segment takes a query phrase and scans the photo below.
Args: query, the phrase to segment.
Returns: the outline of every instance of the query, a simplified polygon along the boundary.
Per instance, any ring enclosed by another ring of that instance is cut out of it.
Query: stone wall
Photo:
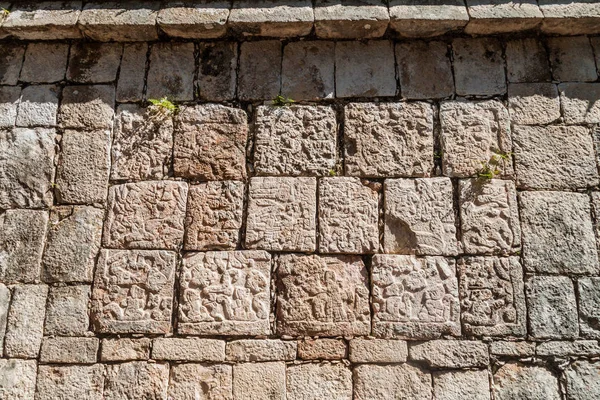
[[[432,40],[327,41],[323,40],[169,41],[125,43],[5,41],[0,44],[0,377],[0,399],[443,399],[595,399],[600,397],[600,273],[597,214],[600,203],[597,138],[600,133],[600,37],[521,37],[443,37]],[[166,96],[171,103],[149,104]]]

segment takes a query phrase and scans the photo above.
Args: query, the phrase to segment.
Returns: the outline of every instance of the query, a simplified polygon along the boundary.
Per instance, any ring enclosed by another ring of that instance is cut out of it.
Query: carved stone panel
[[[141,250],[113,250],[103,249],[100,253],[98,260],[92,296],[92,319],[96,332],[103,333],[169,333],[171,326],[171,320],[176,257],[175,253],[162,250],[157,251]]]
[[[409,339],[433,339],[445,335],[461,335],[458,289],[454,261],[441,257],[428,257],[420,258],[404,255],[378,255],[373,256],[371,282],[372,286],[373,320],[373,334],[378,337]]]
[[[269,335],[271,257],[266,251],[223,251],[221,252],[191,253],[184,258],[180,279],[179,320],[177,331],[181,334],[221,335]]]
[[[367,271],[361,258],[357,256],[329,256],[286,254],[280,256],[277,262],[277,331],[278,335],[311,336],[365,335],[370,334],[370,309]]]
[[[103,245],[106,247],[119,248],[156,249],[177,249],[183,240],[185,211],[188,186],[185,182],[162,181],[147,181],[149,182],[130,183],[110,187],[108,198],[108,215],[104,227]]]
[[[491,336],[522,336],[526,334],[526,312],[522,266],[518,257],[501,258],[497,257],[466,257],[459,260],[458,264],[459,282],[459,289],[461,300],[461,317],[465,333],[470,335]]]

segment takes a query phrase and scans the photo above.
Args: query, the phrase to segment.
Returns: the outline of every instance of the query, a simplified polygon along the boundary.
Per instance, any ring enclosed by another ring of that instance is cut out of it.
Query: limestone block
[[[58,108],[60,88],[54,86],[29,86],[23,89],[18,109],[18,114],[15,125],[24,127],[47,126],[52,127],[56,126],[56,121]]]
[[[26,82],[51,83],[61,81],[64,79],[67,66],[69,48],[69,44],[65,43],[43,43],[33,42],[28,44],[22,69],[20,73],[20,80]]]
[[[370,332],[370,313],[367,271],[361,258],[357,256],[328,256],[285,254],[279,256],[277,263],[277,331],[278,335],[307,336],[366,335]]]
[[[558,381],[552,373],[543,367],[535,366],[528,366],[518,363],[507,363],[496,372],[493,377],[494,383],[493,388],[494,400],[534,399],[557,400],[562,398],[560,394]]]
[[[315,4],[314,15],[315,13],[315,32],[317,36],[321,38],[338,39],[357,39],[378,38],[384,35],[389,24],[389,16],[386,2],[379,0],[318,0]]]
[[[267,362],[263,363],[244,363],[233,365],[233,398],[236,400],[260,400],[264,399],[281,400],[286,400],[286,364],[283,362]]]
[[[123,1],[105,1],[87,2],[78,20],[78,25],[84,35],[89,38],[96,41],[114,41],[121,42],[150,41],[158,39],[156,20],[160,3],[152,1],[141,2],[133,0]]]
[[[4,339],[6,332],[6,328],[11,297],[11,293],[10,289],[6,286],[0,282],[0,349],[4,349]],[[1,394],[1,388],[0,391]]]
[[[118,43],[94,43],[80,42],[72,45],[69,58],[69,65],[67,71],[67,80],[80,83],[92,83],[113,82],[116,78],[123,51],[123,45]]]
[[[596,81],[598,78],[593,51],[589,38],[586,36],[579,36],[575,37],[556,37],[548,38],[547,42],[550,54],[550,63],[552,67],[553,79],[561,81],[568,81],[585,82]]]
[[[286,44],[283,52],[281,93],[295,100],[306,100],[329,99],[335,97],[334,66],[334,42],[326,41],[300,41]]]
[[[68,86],[63,89],[63,95],[59,112],[58,119],[59,125],[63,128],[69,128],[90,130],[97,129],[108,129],[112,128],[112,121],[114,113],[115,90],[113,86],[109,85],[82,85],[78,86]]]
[[[451,101],[443,102],[440,107],[442,158],[443,171],[446,176],[457,177],[466,177],[476,175],[482,168],[484,163],[488,163],[494,159],[501,162],[498,166],[501,177],[511,177],[513,173],[512,157],[507,157],[498,160],[498,157],[509,154],[512,150],[509,113],[502,103],[496,100],[487,100],[478,102],[458,101]]]
[[[433,168],[433,110],[429,104],[419,102],[411,103],[349,103],[344,110],[344,134],[345,174],[353,176],[381,178],[386,177],[402,177],[429,176]]]
[[[173,299],[173,292],[176,258],[175,253],[163,250],[133,250],[129,251],[101,249],[98,259],[92,295],[92,322],[96,332],[101,333],[168,333],[171,329],[171,318]]]
[[[204,0],[199,2],[185,1],[168,1],[159,11],[157,17],[157,24],[164,33],[171,37],[190,39],[209,39],[218,38],[224,36],[227,28],[226,24],[230,13],[230,2],[225,0],[213,1],[208,1]]]
[[[396,43],[396,56],[402,98],[413,99],[420,99],[443,98],[454,95],[454,81],[449,54],[449,48],[446,43],[435,41],[427,42],[421,40]]]
[[[384,40],[377,40],[368,42],[350,41],[337,42],[335,46],[335,65],[336,97],[344,98],[349,97],[372,97],[393,96],[397,94],[395,71],[394,51],[392,42]]]
[[[516,124],[527,125],[549,124],[555,121],[561,117],[560,102],[556,85],[549,83],[517,83],[508,85],[508,105],[511,121]]]
[[[431,339],[438,338],[442,335],[460,335],[460,305],[458,295],[458,286],[454,260],[437,257],[418,258],[414,256],[392,255],[374,255],[372,263],[372,280],[373,334],[378,337],[401,339]]]
[[[522,341],[513,342],[507,341],[494,341],[490,343],[490,354],[492,355],[510,357],[530,357],[534,356],[535,352],[535,343]]]
[[[520,196],[521,215],[523,234],[523,253],[524,265],[527,271],[545,274],[566,274],[595,275],[599,273],[598,257],[590,213],[589,197],[583,193],[545,192],[522,192]]]
[[[541,27],[542,32],[549,34],[567,35],[588,34],[595,34],[600,33],[599,23],[600,5],[596,0],[580,0],[576,1],[568,0],[539,0],[539,6],[544,15],[544,21]]]
[[[383,246],[386,253],[395,253],[429,255],[456,255],[458,251],[458,241],[456,237],[455,215],[453,209],[453,190],[450,178],[438,178],[410,179],[387,179],[384,184],[384,211],[385,219]]]
[[[536,354],[539,356],[561,357],[574,356],[596,356],[600,355],[600,344],[595,340],[578,340],[574,341],[551,341],[539,343],[536,348]]]
[[[600,83],[565,83],[559,85],[560,99],[564,115],[564,119],[567,124],[589,124],[600,123]]]
[[[600,339],[600,278],[594,277],[596,278],[582,278],[578,280],[579,308],[579,323],[582,336],[595,339]]]
[[[507,33],[513,33],[537,28],[543,20],[543,15],[538,6],[537,0],[466,0],[469,16],[469,22],[465,28],[465,33],[472,35],[483,35]]]
[[[144,108],[134,104],[125,104],[118,107],[113,133],[115,137],[111,148],[112,160],[111,179],[118,180],[122,179],[135,180],[161,179],[167,176],[170,167],[173,142],[173,122],[171,118],[157,115],[157,110],[155,106]]]
[[[431,375],[416,367],[407,364],[397,365],[380,366],[374,365],[360,365],[354,368],[354,400],[360,400],[408,398],[416,400],[428,400],[432,398],[432,384]]]
[[[518,257],[501,258],[497,257],[466,257],[460,259],[458,263],[459,283],[459,290],[461,301],[461,316],[464,332],[469,335],[484,336],[525,336],[527,332],[526,325],[526,312],[522,266]]]
[[[468,370],[466,371],[439,371],[433,373],[433,388],[435,399],[444,400],[468,399],[477,400],[490,400],[490,387],[488,374],[488,370]]]
[[[41,347],[40,354],[40,361],[46,363],[71,364],[75,363],[80,364],[91,364],[95,363],[99,346],[99,339],[92,337],[44,337]]]
[[[16,128],[9,131],[0,131],[0,168],[3,172],[0,178],[0,208],[4,209],[11,208],[41,208],[50,206],[53,202],[52,185],[55,170],[54,161],[56,152],[55,129],[39,128]]]
[[[268,252],[261,251],[223,251],[219,252],[191,253],[184,256],[180,280],[180,288],[178,333],[182,334],[221,335],[268,335],[270,331],[269,319],[270,309],[270,290],[271,258]],[[213,293],[222,293],[216,301]]]
[[[564,375],[566,378],[566,384],[567,400],[590,400],[597,399],[600,395],[600,380],[597,378],[600,373],[600,362],[592,362],[584,360],[574,361],[565,371]]]
[[[104,390],[104,399],[109,400],[125,399],[130,400],[161,400],[166,398],[169,381],[169,365],[161,363],[149,363],[138,361],[124,363],[106,365],[106,370]]]
[[[63,132],[61,143],[61,150],[56,173],[56,192],[57,202],[64,204],[81,204],[104,203],[106,199],[110,168],[110,145],[111,139],[110,130],[91,130],[87,131],[67,130]]]
[[[459,188],[460,218],[462,237],[463,251],[468,254],[510,254],[520,249],[521,233],[515,185],[512,181],[493,179],[486,181],[472,179],[459,181]]]
[[[226,361],[243,362],[281,361],[291,361],[295,360],[298,346],[296,341],[284,341],[277,339],[245,339],[228,342],[226,346]]]
[[[299,106],[294,105],[287,107],[280,107],[258,106],[255,124],[255,146],[254,163],[256,171],[259,175],[288,175],[297,176],[301,175],[316,176],[328,175],[335,168],[337,160],[336,142],[337,138],[337,127],[335,111],[331,107],[323,106]]]
[[[94,265],[100,246],[104,211],[93,207],[77,206],[63,206],[54,208],[51,212],[47,243],[43,259],[44,268],[42,277],[45,282],[92,282]]]
[[[238,97],[242,100],[270,100],[275,98],[280,92],[282,45],[280,41],[276,40],[270,41],[243,42],[240,47],[240,56],[238,72]]]
[[[133,101],[138,101],[142,100],[146,73],[146,64],[148,49],[148,44],[143,42],[124,44],[123,55],[121,61],[120,70],[116,90],[116,100],[120,102]]]
[[[104,373],[105,367],[101,364],[93,365],[60,366],[46,365],[40,365],[38,374],[36,399],[47,400],[77,398],[83,398],[87,400],[100,400],[104,399],[103,395],[104,383]]]
[[[232,100],[236,94],[238,54],[238,43],[234,42],[221,42],[215,42],[199,43],[199,60],[198,81],[197,88],[200,100],[217,101]],[[194,28],[193,32],[198,31]]]
[[[600,37],[591,37],[590,39],[593,49],[596,61],[596,65],[600,67]]]
[[[483,38],[459,38],[454,40],[452,44],[454,55],[454,72],[455,76],[456,92],[458,96],[475,95],[484,96],[501,95],[506,93],[506,85],[505,68],[501,42],[497,38],[491,37]]]
[[[311,0],[241,0],[234,2],[227,22],[228,26],[234,33],[245,36],[288,37],[306,36],[312,31],[314,16]]]
[[[174,364],[171,370],[168,389],[168,398],[185,400],[208,399],[232,400],[232,366],[221,364],[210,365],[196,364]]]
[[[20,87],[0,87],[0,128],[13,128],[15,125],[17,117],[17,110],[19,106],[21,91]]]
[[[506,43],[505,55],[506,59],[508,81],[513,83],[526,82],[546,82],[551,80],[548,54],[543,42],[535,38],[524,38],[511,40]]]
[[[535,276],[527,280],[525,288],[527,296],[527,304],[529,323],[529,334],[536,339],[567,339],[576,338],[579,332],[576,301],[573,284],[570,278],[562,276]]]
[[[147,99],[158,99],[166,97],[172,101],[189,101],[194,99],[194,78],[195,66],[194,43],[160,42],[152,45],[150,56],[150,65],[147,80]]]
[[[343,339],[321,338],[319,339],[305,339],[298,342],[298,358],[305,360],[328,360],[343,359],[347,357],[347,348],[346,343]]]
[[[355,338],[349,341],[349,360],[354,363],[401,363],[406,362],[408,355],[407,342],[400,340],[370,339]]]
[[[287,368],[287,400],[315,400],[319,399],[342,400],[350,400],[353,398],[352,387],[352,373],[344,364],[328,364],[324,363],[318,364],[308,364],[292,365]]]
[[[19,79],[19,75],[23,66],[23,62],[26,46],[23,44],[15,42],[7,42],[9,43],[4,43],[0,49],[0,59],[2,59],[2,63],[0,65],[0,84],[5,85],[16,85]]]
[[[411,345],[409,351],[410,359],[414,361],[426,363],[429,366],[435,368],[456,368],[479,367],[485,368],[489,363],[488,347],[485,343],[478,341],[456,340],[435,340]]]
[[[54,286],[50,288],[47,302],[44,332],[46,336],[83,336],[88,332],[89,324],[88,308],[91,292],[90,286],[84,285],[78,285],[76,286]]]
[[[117,248],[162,249],[174,250],[178,248],[183,241],[185,212],[188,187],[186,182],[164,181],[149,181],[145,182],[123,184],[110,187],[108,198],[108,213],[104,228],[103,246]],[[147,199],[155,199],[149,203]]]
[[[37,367],[36,360],[0,359],[0,375],[3,379],[0,379],[0,398],[15,400],[30,400],[34,398],[36,385]]]
[[[456,30],[464,27],[469,20],[469,16],[463,0],[389,0],[390,27],[401,36],[408,37],[429,37],[442,35],[449,31]]]
[[[21,282],[28,283],[33,283],[39,280],[42,254],[44,247],[48,215],[47,211],[37,210],[8,210],[0,216],[0,282],[9,283]]]
[[[4,355],[7,357],[30,358],[37,358],[39,353],[43,334],[43,328],[45,313],[45,308],[48,291],[47,285],[18,285],[13,288],[11,303],[7,322],[6,333],[4,339]]]
[[[248,133],[247,118],[245,111],[214,104],[185,107],[176,117],[175,122],[174,149],[174,168],[175,176],[203,180],[240,180],[245,178],[245,151]]]
[[[18,3],[13,7],[2,25],[3,30],[9,33],[13,36],[21,40],[53,40],[78,39],[82,37],[81,33],[77,27],[76,23],[81,13],[82,5],[82,1],[44,1],[34,2],[22,2],[23,4]]]
[[[148,360],[150,357],[150,352],[151,338],[104,338],[102,342],[100,357],[100,361],[119,361],[142,360]]]
[[[316,179],[307,177],[292,178],[288,177],[255,177],[250,180],[248,210],[245,244],[247,248],[252,248],[276,251],[292,251],[311,252],[316,250]]]
[[[225,342],[221,340],[193,338],[157,338],[153,340],[152,353],[152,358],[158,360],[168,360],[202,362],[217,362],[225,360]]]

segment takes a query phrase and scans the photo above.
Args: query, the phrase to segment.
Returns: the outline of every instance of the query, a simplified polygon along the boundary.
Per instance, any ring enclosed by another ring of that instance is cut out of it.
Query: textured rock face
[[[423,362],[432,367],[437,368],[454,368],[477,367],[485,367],[489,362],[488,352],[487,347],[484,343],[475,341],[443,340],[434,340],[411,346],[409,352],[411,360]]]
[[[564,374],[565,374],[567,385],[567,399],[572,400],[590,400],[600,396],[600,384],[598,381],[597,377],[600,372],[600,363],[596,362],[594,363],[586,361],[574,361],[567,369]]]
[[[232,367],[228,365],[177,364],[172,367],[171,372],[168,389],[168,396],[173,399],[194,400],[200,396],[200,398],[232,400]]]
[[[91,293],[90,286],[84,285],[76,285],[78,286],[50,287],[47,303],[44,330],[45,335],[68,336],[84,336],[88,330],[89,324],[88,309]]]
[[[529,314],[529,329],[532,336],[542,339],[567,339],[577,337],[579,330],[577,316],[577,309],[573,283],[568,277],[560,276],[555,277],[545,276],[536,276],[526,282],[527,303]]]
[[[267,362],[265,363],[244,363],[233,366],[233,396],[237,399],[245,398],[250,400],[273,399],[286,399],[286,364],[282,362]]]
[[[273,339],[247,339],[243,340],[238,340],[228,343],[226,350],[226,360],[231,361],[257,362],[264,361],[290,361],[296,359],[297,345],[296,341],[285,341]]]
[[[104,398],[112,400],[120,399],[124,398],[134,400],[158,400],[166,397],[169,380],[169,365],[160,363],[132,362],[127,363],[107,365],[106,369],[104,389]],[[131,382],[137,382],[133,386]]]
[[[352,374],[350,370],[342,364],[326,364],[304,364],[288,367],[287,372],[287,394],[286,399],[291,400],[315,400],[321,398],[325,398],[335,400],[348,400],[352,399]]]
[[[391,399],[398,398],[402,396],[418,400],[426,400],[431,398],[432,392],[431,375],[415,367],[405,364],[391,366],[363,365],[359,366],[354,369],[355,392],[355,398],[359,400],[365,400],[377,398],[386,399]]]
[[[60,126],[64,128],[83,129],[106,129],[112,127],[112,120],[114,113],[115,88],[109,85],[85,85],[83,86],[68,86],[64,88],[62,103],[59,109],[58,120]]]
[[[36,386],[36,374],[37,364],[35,360],[5,359],[0,359],[0,389],[0,395],[6,399],[25,400],[34,398]]]
[[[47,400],[61,398],[71,398],[80,396],[85,392],[85,398],[91,400],[99,400],[103,399],[104,369],[104,365],[99,364],[90,366],[49,366],[43,365],[39,367],[37,386],[37,390],[40,399]]]
[[[225,357],[225,342],[220,340],[192,338],[158,338],[153,341],[152,354],[152,359],[163,360],[193,361],[200,362],[207,362],[224,361]]]
[[[45,307],[48,291],[47,285],[20,285],[13,288],[10,309],[8,316],[4,341],[4,354],[9,357],[24,358],[37,358],[40,349],[43,333],[43,329],[45,314]]]
[[[581,278],[578,282],[580,325],[582,336],[596,339],[600,338],[600,278],[595,277],[593,278]]]
[[[561,398],[559,393],[558,382],[555,376],[549,371],[541,367],[533,366],[526,366],[516,363],[508,363],[499,369],[494,375],[494,393],[495,399],[504,400],[515,399],[520,398],[557,400]]]
[[[445,400],[471,399],[476,400],[490,400],[490,392],[488,372],[485,370],[472,370],[456,372],[452,371],[444,372],[437,372],[433,374],[434,390],[434,395],[436,399]]]

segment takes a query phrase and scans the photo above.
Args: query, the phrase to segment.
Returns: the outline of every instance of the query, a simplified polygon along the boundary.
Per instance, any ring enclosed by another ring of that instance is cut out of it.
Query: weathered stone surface
[[[278,361],[290,361],[295,360],[298,346],[296,341],[284,341],[277,339],[245,339],[228,342],[226,346],[226,361],[245,362]]]
[[[11,297],[11,293],[10,289],[6,286],[0,282],[0,349],[4,349],[4,339],[6,332],[6,328]]]
[[[286,364],[283,362],[267,362],[263,363],[244,363],[233,365],[233,398],[237,399],[260,400],[265,399],[282,400],[286,399]]]
[[[185,225],[186,229],[184,245],[185,250],[198,250],[235,249],[238,245],[242,223],[244,188],[244,183],[239,181],[213,181],[190,186],[187,202],[187,211]]]
[[[48,212],[39,210],[8,210],[0,216],[0,282],[11,283],[19,282],[32,283],[39,280],[42,254],[48,219]]]
[[[514,357],[530,357],[534,356],[535,352],[535,343],[522,341],[513,342],[505,341],[495,341],[490,344],[490,354],[499,356]]]
[[[118,338],[114,339],[108,338],[102,340],[100,359],[102,361],[119,361],[142,360],[147,360],[150,356],[150,352],[151,338],[139,338],[135,339],[125,338]]]
[[[116,80],[117,74],[123,51],[123,45],[118,43],[93,43],[81,42],[75,44],[71,47],[67,72],[67,79],[79,83],[93,83],[112,82]]]
[[[508,85],[508,105],[511,121],[516,124],[529,125],[548,124],[555,121],[561,117],[560,102],[556,85],[549,83],[517,83]]]
[[[527,366],[517,363],[507,363],[498,370],[494,375],[493,395],[496,400],[530,399],[535,400],[557,400],[561,399],[558,382],[555,376],[545,368],[537,366]]]
[[[64,206],[55,208],[51,211],[47,243],[43,259],[44,268],[42,277],[45,282],[91,282],[96,258],[100,245],[104,215],[104,211],[93,207],[77,206]]]
[[[522,189],[577,189],[597,185],[599,180],[594,154],[592,139],[589,128],[581,126],[554,126],[538,127],[516,126],[513,133],[515,166],[517,174],[517,186]]]
[[[402,177],[429,176],[433,168],[433,110],[429,104],[420,102],[410,103],[351,103],[344,108],[345,173],[354,176],[381,178],[386,177]]]
[[[396,253],[430,255],[456,255],[458,251],[458,245],[452,199],[453,195],[452,182],[447,178],[426,178],[422,179],[387,179],[384,184],[384,208],[385,222],[383,246],[386,253]]]
[[[69,44],[65,43],[39,43],[33,42],[28,44],[22,69],[20,73],[20,80],[26,82],[51,83],[61,81],[64,79],[67,66],[69,48]]]
[[[600,278],[596,277],[594,278],[582,278],[578,280],[579,308],[579,323],[582,336],[595,339],[600,339]]]
[[[550,62],[552,69],[553,79],[560,81],[571,81],[588,82],[597,80],[598,76],[595,64],[594,56],[590,41],[587,36],[580,36],[578,37],[554,37],[548,38],[547,42],[550,54]]]
[[[243,42],[240,47],[240,56],[238,72],[238,97],[242,100],[261,100],[273,99],[280,93],[281,71],[282,43],[276,39],[271,41]]]
[[[389,24],[389,17],[387,5],[383,0],[318,0],[315,4],[314,14],[315,18],[315,32],[318,37],[333,39],[358,39],[377,38],[383,36]]]
[[[4,43],[0,49],[0,58],[2,62],[0,66],[0,84],[5,85],[16,85],[19,79],[19,75],[21,71],[23,63],[23,60],[26,48],[24,44],[14,42],[12,43]]]
[[[305,339],[298,342],[298,358],[306,360],[329,360],[342,359],[346,358],[347,350],[346,342],[342,339],[335,339],[322,338],[318,339]]]
[[[100,364],[86,366],[81,365],[73,366],[60,366],[40,365],[38,374],[36,399],[47,400],[78,398],[89,400],[100,400],[104,399],[103,395],[104,383],[104,365]]]
[[[408,398],[416,400],[429,400],[432,396],[432,386],[431,375],[411,365],[404,364],[391,366],[361,365],[354,368],[354,399],[359,400]]]
[[[63,128],[70,128],[90,130],[99,129],[108,129],[112,128],[112,121],[114,113],[115,90],[112,85],[81,85],[79,86],[68,86],[63,89],[63,96],[59,110],[58,119],[59,125]]]
[[[434,398],[437,400],[452,400],[461,399],[486,400],[490,400],[490,390],[489,379],[487,370],[468,370],[466,371],[441,371],[433,373],[433,384]]]
[[[524,265],[527,271],[548,274],[597,274],[600,270],[593,227],[591,220],[589,198],[586,194],[558,192],[524,192],[520,193],[521,217],[523,232],[523,253]]]
[[[389,3],[390,23],[390,27],[404,37],[426,37],[442,35],[449,31],[459,29],[465,26],[469,20],[469,16],[463,0],[390,0]]]
[[[220,364],[213,365],[191,364],[175,364],[171,369],[168,391],[168,398],[185,400],[208,399],[232,400],[232,366]]]
[[[226,107],[221,105],[210,104],[184,108],[177,116],[175,120],[174,151],[174,169],[175,175],[180,177],[204,180],[230,180],[242,179],[246,177],[245,163],[245,151],[248,133],[247,116],[243,110]]]
[[[527,333],[526,324],[526,309],[524,295],[524,288],[522,267],[518,257],[501,258],[497,257],[466,257],[460,259],[458,263],[459,283],[459,290],[461,301],[461,317],[465,333],[470,335],[487,336],[523,336]]]
[[[150,56],[150,65],[147,80],[147,98],[152,99],[159,99],[165,97],[173,101],[189,101],[194,99],[194,74],[195,68],[194,47],[194,43],[160,42],[152,45]]]
[[[456,368],[479,367],[487,367],[489,360],[488,350],[487,345],[479,341],[455,340],[435,340],[411,345],[409,351],[410,359],[414,361],[424,362],[431,367],[438,368]]]
[[[502,46],[500,42],[497,38],[490,37],[488,38],[467,39],[463,38],[455,39],[452,44],[454,55],[454,68],[456,91],[457,95],[463,96],[470,95],[490,96],[495,95],[501,95],[506,93],[506,88],[505,67],[502,52]]]
[[[401,363],[406,362],[408,355],[407,342],[399,340],[369,339],[356,338],[349,341],[349,360],[354,363]]]
[[[502,103],[496,100],[488,100],[479,102],[457,101],[443,102],[440,107],[442,158],[443,171],[446,176],[457,177],[466,177],[475,175],[483,168],[484,164],[493,161],[499,162],[500,177],[510,177],[513,173],[512,157],[503,157],[512,151],[509,113]]]
[[[507,41],[506,45],[505,53],[507,68],[507,77],[509,82],[543,82],[550,81],[551,77],[548,55],[544,43],[536,38],[524,38]]]
[[[318,209],[319,227],[319,252],[324,253],[349,253],[354,254],[375,253],[379,248],[378,211],[378,192],[360,181],[358,178],[346,177],[330,177],[319,180],[319,205]]]
[[[600,83],[565,83],[559,85],[560,99],[564,115],[565,122],[569,124],[580,124],[585,123],[587,124],[600,123]]]
[[[146,63],[148,48],[148,44],[140,41],[139,43],[125,44],[121,61],[119,76],[116,88],[116,100],[120,102],[131,101],[138,101],[142,100],[145,81]]]
[[[92,295],[92,322],[97,333],[168,333],[171,329],[171,319],[176,256],[173,252],[165,251],[133,250],[129,251],[102,249],[98,258]]]
[[[73,364],[73,363],[90,364],[95,364],[99,345],[99,339],[91,337],[44,337],[41,347],[40,354],[40,361],[46,363]]]
[[[120,248],[159,249],[176,250],[183,241],[185,212],[188,187],[186,182],[164,181],[150,181],[144,182],[124,184],[110,187],[108,198],[108,214],[104,227],[103,245],[107,247]]]
[[[289,366],[287,369],[287,400],[316,400],[320,398],[335,400],[350,400],[353,398],[352,393],[352,373],[347,367],[342,364],[332,364],[322,363],[320,364],[305,364]]]
[[[420,99],[443,98],[448,97],[454,94],[454,81],[449,54],[449,46],[443,42],[410,41],[396,44],[396,58],[398,65],[398,72],[402,97],[409,99]]]
[[[15,400],[30,400],[34,398],[36,385],[37,365],[36,360],[0,359],[0,398]]]
[[[152,353],[152,358],[158,360],[169,360],[203,362],[213,362],[224,361],[225,357],[225,342],[221,340],[193,338],[157,338],[153,340]]]
[[[55,86],[29,86],[23,89],[18,109],[18,115],[16,119],[16,125],[25,127],[46,126],[52,127],[56,126],[56,122],[58,107],[60,90]]]
[[[16,128],[9,131],[0,131],[0,208],[4,209],[11,208],[40,208],[49,206],[53,203],[52,187],[51,187],[55,169],[54,160],[56,152],[55,129],[37,128]]]
[[[30,358],[37,358],[39,353],[43,334],[43,328],[45,313],[45,308],[48,291],[47,285],[18,285],[13,288],[10,310],[9,311],[5,336],[4,341],[4,355],[7,357]]]
[[[440,257],[432,257],[418,258],[414,256],[390,255],[378,255],[373,256],[372,271],[373,334],[377,337],[411,339],[431,339],[446,335],[460,335],[460,306],[458,296],[458,287],[454,261]]]
[[[313,26],[314,16],[311,0],[241,0],[233,2],[231,11],[227,22],[228,26],[234,33],[246,36],[289,37],[303,36],[308,35],[311,31]]]
[[[579,332],[576,301],[573,284],[570,278],[562,276],[535,276],[527,280],[525,287],[527,298],[527,304],[529,323],[529,334],[536,339],[563,339],[576,338]]]
[[[277,331],[278,335],[309,336],[366,335],[370,333],[370,313],[367,271],[361,258],[357,256],[327,256],[287,254],[279,256],[277,270]]]
[[[111,179],[117,180],[121,179],[142,180],[164,178],[169,173],[173,143],[173,122],[171,118],[161,116],[155,106],[144,108],[134,104],[119,105],[116,117],[114,129],[114,138],[111,150],[112,154],[112,160]]]
[[[172,37],[191,39],[208,39],[217,38],[225,35],[227,28],[226,24],[230,13],[230,2],[225,0],[213,1],[208,1],[204,0],[199,2],[181,1],[168,1],[159,11],[157,17],[157,24],[163,32]]]
[[[250,180],[248,211],[245,244],[247,248],[252,248],[276,251],[294,251],[311,252],[316,250],[316,179],[305,177],[294,178],[286,177],[255,177]]]
[[[235,42],[215,42],[211,43],[199,43],[199,60],[198,81],[197,88],[200,100],[219,101],[230,100],[234,98],[236,93],[236,87],[238,56],[238,44]],[[194,28],[193,32],[199,31]]]
[[[597,66],[600,65],[600,37],[591,37],[590,40],[593,48]]]
[[[519,0],[515,1],[497,0],[466,0],[469,16],[469,22],[465,28],[465,33],[472,35],[484,35],[491,34],[512,33],[534,29],[542,22],[543,15],[539,8],[536,0]],[[475,396],[472,398],[481,398]]]
[[[17,111],[19,104],[20,99],[21,91],[20,87],[0,87],[0,128],[10,128],[14,127],[16,122],[17,116]]]
[[[269,335],[271,259],[269,253],[262,251],[223,251],[221,252],[189,253],[184,257],[180,280],[179,318],[178,329],[179,334],[228,335]]]
[[[49,293],[47,302],[44,332],[45,336],[83,336],[88,332],[89,324],[88,308],[91,292],[90,286],[84,285],[79,285],[75,286],[59,286],[51,287]]]
[[[82,5],[82,1],[34,1],[32,2],[21,2],[24,4],[17,4],[13,7],[2,25],[3,29],[15,37],[22,40],[52,40],[75,39],[81,38],[81,34],[76,24],[81,12]]]
[[[574,341],[551,341],[539,343],[536,348],[536,354],[539,356],[564,357],[571,356],[596,356],[600,355],[600,344],[595,340],[578,340]]]
[[[137,361],[119,364],[106,365],[106,370],[104,392],[104,399],[109,400],[127,399],[128,400],[161,400],[166,398],[169,380],[169,365],[160,363],[149,363]]]
[[[580,0],[576,1],[566,0],[538,0],[541,9],[544,15],[544,21],[541,27],[542,31],[549,34],[553,34],[572,35],[577,34],[600,33],[598,22],[598,15],[600,15],[600,4],[593,0]]]
[[[84,35],[89,38],[96,41],[150,41],[158,39],[158,33],[156,27],[156,19],[160,3],[149,1],[141,2],[129,0],[123,1],[105,1],[87,2],[82,11],[78,21],[78,25]]]
[[[574,361],[565,371],[566,383],[567,400],[592,400],[597,399],[600,395],[600,381],[598,377],[600,374],[600,362],[591,362],[584,360]]]
[[[334,43],[327,41],[301,41],[290,43],[286,45],[283,52],[282,71],[282,85],[281,92],[286,96],[296,100],[312,100],[333,98],[335,96],[334,67]]]
[[[395,96],[397,92],[396,86],[394,53],[393,44],[389,41],[382,40],[365,42],[353,41],[345,41],[337,42],[335,46],[335,62],[336,96],[341,98],[350,97],[370,97]]]

